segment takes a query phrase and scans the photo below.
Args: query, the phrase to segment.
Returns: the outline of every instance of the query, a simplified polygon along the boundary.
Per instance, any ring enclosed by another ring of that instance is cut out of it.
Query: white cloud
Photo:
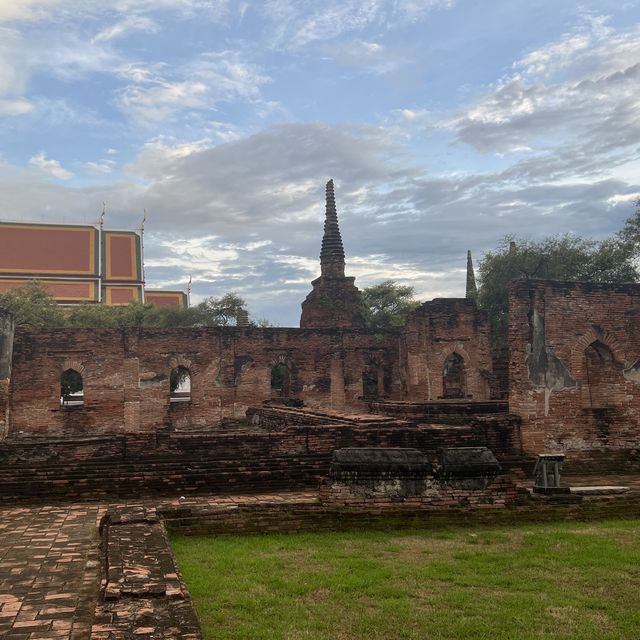
[[[264,0],[257,5],[263,14],[274,23],[275,33],[274,41],[281,47],[300,47],[312,42],[327,40],[352,32],[358,32],[370,27],[385,29],[392,29],[398,26],[424,20],[433,10],[453,7],[455,0],[329,0],[319,3],[314,0]]]
[[[123,37],[132,32],[141,31],[148,33],[156,33],[159,29],[157,22],[147,16],[129,15],[122,19],[103,29],[92,39],[93,43],[112,40]]]
[[[20,33],[14,29],[4,28],[0,27],[0,95],[19,95],[23,94],[27,86],[28,74],[25,68],[25,49],[23,45],[23,39]]]
[[[38,168],[44,172],[62,180],[66,180],[71,179],[74,175],[73,173],[63,168],[59,161],[47,157],[45,152],[42,151],[30,158],[29,163]]]
[[[537,180],[554,180],[571,178],[579,175],[604,176],[615,166],[631,161],[636,155],[637,142],[640,136],[640,27],[618,33],[606,27],[603,20],[590,19],[588,29],[580,27],[577,33],[566,34],[562,39],[530,52],[514,64],[516,72],[500,81],[487,93],[454,118],[444,119],[440,124],[453,130],[459,142],[465,143],[484,153],[525,153],[529,156],[516,163],[505,172],[504,179]]]
[[[398,49],[376,42],[355,39],[344,42],[321,43],[318,48],[322,54],[340,64],[356,67],[370,73],[383,74],[392,72],[401,66],[409,62],[408,58]]]
[[[207,106],[207,87],[203,82],[186,80],[178,82],[157,81],[150,85],[132,85],[123,90],[118,97],[117,106],[140,124],[154,124],[173,117],[177,113],[185,109],[194,108],[199,109]]]
[[[257,66],[243,60],[239,53],[230,51],[205,53],[183,67],[175,69],[164,69],[162,65],[151,69],[138,65],[127,65],[120,70],[122,74],[135,82],[120,91],[116,103],[120,109],[140,124],[154,124],[173,118],[184,110],[197,109],[215,109],[217,103],[242,101],[266,104],[261,99],[260,87],[270,80]],[[171,71],[172,77],[165,77],[162,73]]]
[[[22,98],[12,99],[0,99],[0,116],[13,116],[22,115],[31,112],[34,108],[32,103],[27,100]]]
[[[608,203],[613,205],[622,204],[635,203],[640,201],[640,192],[631,192],[633,193],[621,194],[616,194],[608,198],[607,201]]]
[[[90,161],[86,163],[87,169],[89,173],[96,175],[108,175],[112,173],[115,165],[115,161],[108,159],[103,159],[99,161]]]

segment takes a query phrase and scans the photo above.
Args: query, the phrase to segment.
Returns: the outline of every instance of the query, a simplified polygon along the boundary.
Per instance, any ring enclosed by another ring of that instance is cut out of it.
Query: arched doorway
[[[289,367],[283,361],[274,365],[271,369],[271,393],[272,397],[289,397],[291,394],[291,375]]]
[[[464,359],[457,353],[453,351],[446,359],[443,366],[443,373],[442,386],[443,390],[442,397],[446,399],[458,399],[466,397],[466,379],[464,365]]]

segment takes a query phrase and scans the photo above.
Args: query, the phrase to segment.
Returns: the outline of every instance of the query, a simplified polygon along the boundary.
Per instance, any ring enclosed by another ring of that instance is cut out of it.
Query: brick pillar
[[[331,361],[330,372],[330,381],[331,407],[335,409],[343,409],[345,406],[345,387],[343,361],[340,355],[334,355]]]
[[[9,387],[11,375],[11,369],[13,349],[14,331],[14,320],[12,314],[7,311],[0,309],[0,437],[5,437],[7,433],[9,425]]]
[[[140,400],[139,377],[139,362],[138,358],[125,358],[124,363],[124,428],[127,433],[136,433],[140,431]]]

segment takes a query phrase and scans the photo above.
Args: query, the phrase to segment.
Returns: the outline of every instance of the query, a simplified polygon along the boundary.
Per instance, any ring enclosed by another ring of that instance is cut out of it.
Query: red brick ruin
[[[401,329],[371,331],[364,328],[361,296],[352,277],[345,276],[345,255],[338,221],[332,180],[326,188],[326,216],[320,256],[321,274],[303,304],[300,328],[231,327],[187,329],[33,329],[14,326],[10,315],[0,312],[0,455],[4,493],[42,491],[55,476],[63,492],[75,487],[73,475],[81,465],[86,492],[138,490],[146,482],[157,488],[215,486],[262,489],[307,487],[327,477],[333,451],[342,447],[375,446],[412,447],[434,457],[446,447],[489,447],[504,465],[527,467],[537,453],[562,451],[573,466],[603,465],[610,470],[627,468],[639,462],[640,356],[640,285],[518,280],[509,288],[509,364],[492,363],[487,316],[476,306],[473,270],[469,254],[466,298],[435,299],[419,306]],[[61,385],[70,374],[82,389],[63,395]],[[20,484],[17,475],[30,477],[29,489]],[[182,381],[172,392],[171,380],[178,373]]]

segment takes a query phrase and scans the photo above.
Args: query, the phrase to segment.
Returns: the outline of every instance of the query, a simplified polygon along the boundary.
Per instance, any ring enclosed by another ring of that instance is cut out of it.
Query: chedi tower
[[[355,277],[345,277],[345,255],[337,217],[333,179],[326,184],[326,210],[323,236],[320,255],[321,275],[312,282],[313,289],[302,304],[302,313],[300,323],[301,328],[331,328],[360,327],[364,326],[363,304],[360,292],[354,284]]]

